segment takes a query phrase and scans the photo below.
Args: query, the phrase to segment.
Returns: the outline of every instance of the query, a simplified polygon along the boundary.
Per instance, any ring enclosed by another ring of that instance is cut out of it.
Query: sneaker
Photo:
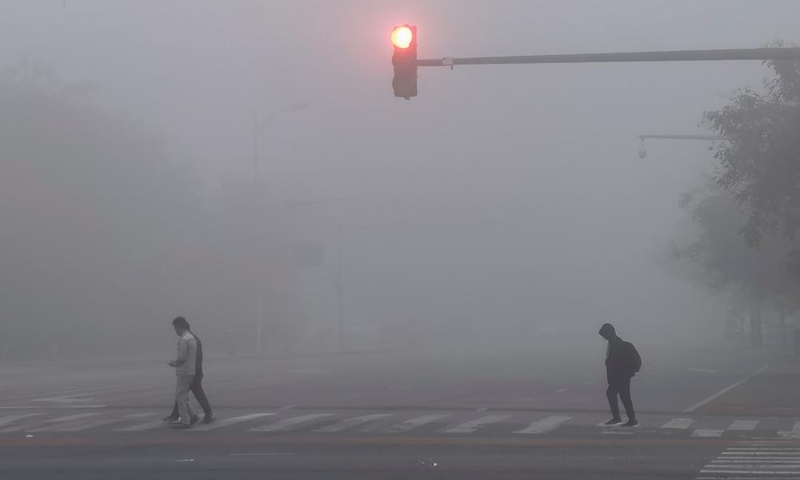
[[[195,415],[193,415],[190,420],[190,426],[192,426],[196,424],[200,419],[199,416]]]
[[[190,424],[181,423],[177,423],[172,425],[172,427],[175,429],[189,429],[193,426]]]
[[[612,419],[607,421],[602,425],[607,426],[617,426],[622,424],[624,422],[620,419]]]
[[[181,419],[179,417],[175,417],[171,415],[165,417],[164,418],[163,416],[162,421],[169,423],[172,423],[177,422]]]
[[[203,420],[204,425],[205,424],[209,424],[215,421],[216,420],[216,416],[212,413],[210,414],[205,416]]]
[[[639,426],[639,422],[635,419],[629,419],[628,422],[622,425],[624,427],[630,427],[634,428]]]

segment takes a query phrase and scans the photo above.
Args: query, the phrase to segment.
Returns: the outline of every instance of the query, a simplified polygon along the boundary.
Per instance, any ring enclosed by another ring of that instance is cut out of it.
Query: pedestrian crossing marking
[[[687,429],[694,423],[694,419],[681,418],[677,418],[671,420],[665,424],[660,428],[664,429]]]
[[[97,416],[102,415],[101,413],[85,413],[81,414],[75,414],[42,421],[18,425],[6,428],[0,429],[2,433],[11,432],[28,431],[37,432],[41,428],[47,428],[47,425],[53,424],[64,423]]]
[[[691,437],[710,438],[721,437],[725,430],[709,429],[697,429],[692,432]]]
[[[341,431],[375,420],[392,416],[394,414],[370,414],[346,419],[328,426],[322,427],[313,431],[320,433],[332,433]]]
[[[573,417],[559,416],[551,416],[532,423],[526,428],[512,432],[518,434],[542,434],[550,432],[571,419]]]
[[[333,414],[327,413],[319,413],[315,414],[308,414],[289,418],[273,423],[251,429],[248,431],[259,432],[266,432],[289,431],[298,428],[303,424],[311,422],[318,419],[331,416]]]
[[[779,436],[786,438],[800,438],[800,421],[794,423],[793,430],[789,431],[780,431],[778,432]]]
[[[500,424],[493,429],[496,433],[510,436],[527,435],[545,435],[562,428],[594,428],[597,414],[553,415],[532,413],[534,422],[514,417],[520,413],[502,413],[472,412],[457,416],[454,412],[420,414],[412,418],[393,412],[363,412],[350,415],[343,413],[318,413],[290,414],[285,410],[219,418],[215,423],[195,425],[189,432],[209,432],[238,425],[241,431],[272,432],[305,431],[319,433],[336,433],[346,431],[361,434],[400,434],[438,423],[435,431],[442,434],[473,434],[493,424]],[[52,409],[45,412],[30,412],[0,416],[0,434],[25,431],[36,432],[78,432],[103,429],[110,432],[143,432],[163,428],[168,424],[158,419],[158,412],[130,413],[117,413],[112,410],[86,412],[55,417]],[[647,432],[672,430],[688,437],[703,438],[717,438],[725,436],[727,432],[741,435],[751,435],[760,428],[759,435],[781,438],[800,438],[800,421],[786,419],[783,431],[775,427],[767,432],[760,427],[762,420],[724,417],[674,418],[655,416]],[[750,455],[765,454],[785,455],[800,454],[800,446],[778,449],[773,443],[733,447],[726,456],[746,450]],[[622,432],[633,435],[641,431],[622,429],[602,429],[603,432]]]
[[[401,423],[390,426],[381,431],[383,432],[388,433],[402,433],[451,416],[451,414],[431,414],[429,415],[425,415],[407,420]]]
[[[734,420],[730,425],[727,430],[738,431],[750,431],[754,430],[757,426],[759,422],[758,420]]]
[[[13,423],[19,420],[35,416],[39,416],[43,413],[28,413],[30,414],[25,414],[11,415],[0,417],[0,426],[5,426]]]
[[[483,426],[490,424],[499,422],[510,417],[510,415],[502,415],[492,414],[473,420],[462,423],[442,430],[443,433],[472,433]]]
[[[202,431],[200,432],[210,431],[240,423],[261,418],[268,416],[274,415],[274,413],[257,413],[255,414],[245,415],[218,420],[213,423],[200,425],[188,431]]]

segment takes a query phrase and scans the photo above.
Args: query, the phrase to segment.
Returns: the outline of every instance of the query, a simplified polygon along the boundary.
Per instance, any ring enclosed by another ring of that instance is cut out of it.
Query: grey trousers
[[[194,375],[177,375],[175,400],[178,406],[181,422],[185,424],[189,424],[192,418],[196,415],[192,408],[189,398],[189,395]]]

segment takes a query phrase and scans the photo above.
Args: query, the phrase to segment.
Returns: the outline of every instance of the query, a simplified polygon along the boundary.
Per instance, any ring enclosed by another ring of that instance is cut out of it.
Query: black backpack
[[[626,361],[626,363],[630,368],[632,373],[638,373],[641,369],[642,363],[642,359],[634,345],[632,343],[625,341],[623,344],[624,357]]]

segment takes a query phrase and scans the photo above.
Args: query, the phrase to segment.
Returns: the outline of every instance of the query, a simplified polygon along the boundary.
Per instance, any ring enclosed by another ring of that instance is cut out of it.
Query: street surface
[[[172,405],[173,373],[162,361],[117,361],[50,364],[11,364],[0,367],[0,478],[34,478],[264,478],[296,479],[305,478],[592,478],[800,478],[800,414],[789,403],[800,394],[796,386],[800,365],[793,357],[742,347],[689,348],[644,346],[645,369],[634,379],[633,394],[641,426],[636,429],[598,426],[608,418],[602,348],[553,342],[528,349],[370,353],[299,357],[207,357],[205,387],[219,420],[179,432],[160,421]]]

